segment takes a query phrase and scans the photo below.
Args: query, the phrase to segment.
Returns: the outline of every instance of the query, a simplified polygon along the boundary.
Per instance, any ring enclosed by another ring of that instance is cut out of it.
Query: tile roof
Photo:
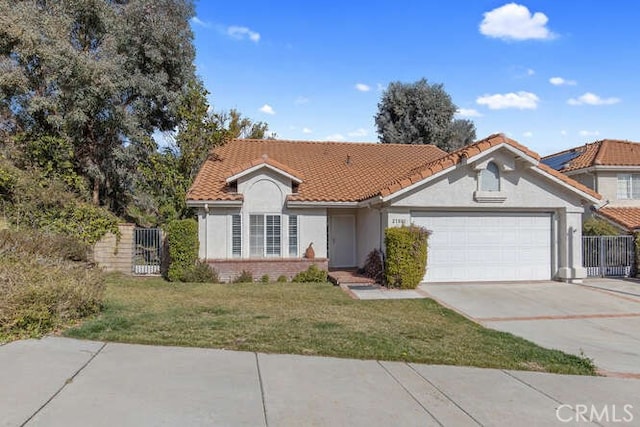
[[[598,210],[597,209],[597,214],[602,216],[620,225],[629,230],[640,229],[640,208],[626,207],[604,207]]]
[[[628,141],[605,139],[566,150],[544,157],[542,161],[553,161],[554,158],[559,158],[563,156],[567,156],[568,161],[560,165],[557,169],[562,172],[566,172],[594,166],[640,166],[640,143]]]
[[[288,200],[297,201],[341,202],[357,202],[376,196],[387,196],[459,163],[464,159],[472,157],[500,144],[507,144],[538,161],[540,156],[517,142],[500,134],[496,134],[448,154],[433,145],[386,144],[263,140],[234,140],[214,150],[214,155],[205,162],[187,195],[188,200],[242,200],[242,196],[236,193],[226,183],[226,179],[261,162],[270,161],[280,169],[303,180],[298,189],[298,193],[290,195]],[[540,169],[569,185],[598,199],[599,195],[588,188],[542,163],[537,163]]]
[[[233,140],[214,150],[215,156],[210,156],[201,169],[187,195],[188,200],[238,200],[238,195],[232,192],[232,188],[226,185],[226,179],[235,174],[266,154],[270,162],[277,162],[279,168],[302,179],[297,193],[289,196],[289,200],[304,201],[350,202],[363,200],[378,193],[380,189],[406,171],[445,156],[445,152],[434,146],[421,145],[328,142],[290,141],[276,140]]]

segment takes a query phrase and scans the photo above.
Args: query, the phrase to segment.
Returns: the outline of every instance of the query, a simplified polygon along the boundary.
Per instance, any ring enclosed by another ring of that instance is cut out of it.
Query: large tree
[[[376,125],[381,143],[433,144],[446,151],[452,151],[467,143],[472,142],[475,138],[475,126],[469,120],[456,120],[454,116],[457,109],[450,96],[444,89],[443,84],[429,84],[425,78],[413,83],[392,82],[384,92],[378,106],[378,112],[375,117]]]
[[[22,133],[35,141],[42,135],[59,137],[70,141],[74,149],[73,166],[89,182],[93,203],[109,205],[114,211],[121,213],[131,197],[133,179],[131,172],[140,156],[148,155],[154,148],[148,141],[153,132],[173,129],[177,123],[176,108],[189,82],[194,78],[194,51],[189,20],[194,14],[193,0],[0,0],[0,130],[13,134]]]
[[[200,80],[194,79],[189,83],[188,88],[178,104],[177,113],[178,124],[174,131],[166,135],[169,142],[159,151],[155,150],[143,161],[139,162],[137,166],[138,176],[135,182],[135,201],[128,206],[127,213],[130,218],[141,224],[153,225],[173,219],[189,217],[192,213],[186,206],[186,193],[200,168],[213,148],[221,145],[232,138],[256,138],[260,139],[274,136],[268,134],[268,124],[263,122],[254,122],[234,109],[227,112],[214,112],[207,100],[208,92]],[[156,144],[150,139],[149,144]]]

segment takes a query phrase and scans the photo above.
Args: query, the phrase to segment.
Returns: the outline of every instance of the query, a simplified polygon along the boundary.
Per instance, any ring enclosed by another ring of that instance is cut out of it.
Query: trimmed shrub
[[[166,278],[173,282],[180,281],[187,273],[195,268],[198,257],[199,246],[198,235],[198,225],[196,221],[192,219],[186,219],[182,220],[175,220],[168,223],[166,231],[166,237],[168,246],[169,264]]]
[[[261,278],[260,281],[261,283],[266,284],[270,282],[270,278],[268,274],[264,274]]]
[[[395,227],[385,229],[385,243],[386,249],[385,272],[385,276],[386,285],[390,287],[404,289],[415,289],[423,278],[426,270],[428,237],[431,231],[414,225],[409,226]]]
[[[591,217],[583,222],[583,227],[582,234],[585,236],[611,236],[620,234],[620,230],[616,227],[607,221],[602,219]]]
[[[253,280],[253,276],[251,272],[244,270],[243,270],[240,275],[233,279],[232,283],[251,283],[255,280]]]
[[[194,266],[189,269],[185,270],[180,278],[180,282],[201,283],[220,283],[218,273],[215,269],[205,262],[198,260]]]
[[[318,268],[316,264],[311,264],[306,271],[300,272],[293,277],[291,281],[299,283],[308,283],[315,282],[319,283],[327,281],[327,272]]]
[[[383,281],[384,268],[383,261],[383,255],[381,251],[376,248],[369,253],[365,262],[363,269],[363,274],[368,277],[376,281],[376,283],[382,283]]]
[[[282,283],[286,283],[288,280],[286,276],[285,275],[281,275],[277,278],[277,282]]]

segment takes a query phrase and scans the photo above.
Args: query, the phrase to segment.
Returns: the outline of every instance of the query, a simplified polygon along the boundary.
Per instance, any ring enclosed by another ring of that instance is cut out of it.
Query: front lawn
[[[64,332],[68,337],[134,343],[205,347],[273,353],[287,353],[384,360],[397,360],[434,364],[460,365],[594,375],[594,367],[588,360],[553,350],[548,350],[510,334],[486,329],[443,307],[432,300],[390,300],[360,301],[349,298],[342,290],[329,284],[294,284],[290,283],[250,284],[172,284],[159,279],[145,279],[109,276],[105,309],[101,315]]]

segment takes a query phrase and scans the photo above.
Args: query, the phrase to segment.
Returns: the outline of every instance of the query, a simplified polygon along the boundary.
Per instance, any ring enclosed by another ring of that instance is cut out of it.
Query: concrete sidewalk
[[[485,369],[286,355],[276,355],[208,349],[148,346],[95,342],[50,337],[40,340],[17,341],[0,347],[0,426],[173,426],[303,426],[389,426],[544,425],[589,424],[586,420],[598,421],[602,425],[636,425],[640,420],[640,380],[570,376]]]

